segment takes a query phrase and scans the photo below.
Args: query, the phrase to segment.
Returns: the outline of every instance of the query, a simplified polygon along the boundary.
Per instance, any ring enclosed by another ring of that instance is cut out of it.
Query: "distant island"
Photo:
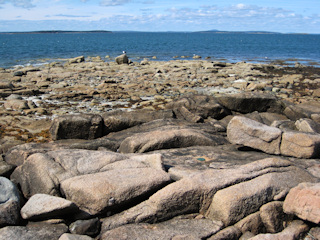
[[[44,34],[42,33],[51,34],[68,33],[113,33],[110,31],[100,30],[82,31],[72,31],[54,30],[45,30],[43,31],[35,31],[17,32],[0,32],[0,34]]]

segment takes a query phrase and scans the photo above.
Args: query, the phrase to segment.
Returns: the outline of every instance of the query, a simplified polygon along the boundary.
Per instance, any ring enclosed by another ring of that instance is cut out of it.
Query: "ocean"
[[[216,61],[236,62],[240,61],[253,62],[275,62],[291,65],[297,62],[307,65],[320,66],[320,35],[312,34],[276,34],[230,33],[200,32],[158,32],[154,33],[148,32],[102,32],[90,33],[80,32],[78,33],[42,33],[32,34],[28,33],[14,34],[8,34],[0,33],[0,67],[5,68],[11,68],[16,66],[37,65],[45,64],[54,61],[62,61],[65,59],[80,56],[91,57],[100,56],[106,61],[113,61],[114,57],[122,54],[122,51],[126,51],[129,58],[133,61],[139,61],[142,59],[156,57],[156,61],[166,61],[176,59],[192,59],[193,55],[198,55],[205,59],[209,59]],[[110,56],[110,59],[106,59],[105,56]]]

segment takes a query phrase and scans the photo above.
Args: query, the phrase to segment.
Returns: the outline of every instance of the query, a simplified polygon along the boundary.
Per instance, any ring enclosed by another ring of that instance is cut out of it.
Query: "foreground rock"
[[[0,177],[0,227],[6,226],[9,225],[15,225],[19,223],[20,219],[20,213],[19,215],[20,207],[20,198],[18,190],[14,184],[11,181],[6,178],[2,177]]]
[[[296,187],[290,190],[290,191],[284,202],[284,211],[289,214],[293,214],[304,220],[312,222],[319,225],[320,219],[320,214],[319,195],[320,187],[319,183],[302,183]]]

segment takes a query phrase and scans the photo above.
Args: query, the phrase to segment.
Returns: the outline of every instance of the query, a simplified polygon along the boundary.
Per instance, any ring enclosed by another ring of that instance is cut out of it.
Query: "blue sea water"
[[[13,67],[17,65],[40,64],[83,55],[86,57],[91,56],[100,56],[106,61],[105,56],[108,55],[113,58],[125,51],[131,60],[136,61],[140,59],[156,56],[158,61],[173,60],[175,56],[187,56],[187,59],[192,59],[193,54],[200,55],[203,59],[209,57],[213,60],[220,60],[230,62],[244,61],[261,62],[268,62],[276,60],[284,60],[289,64],[298,61],[304,64],[311,65],[320,64],[320,35],[278,34],[252,34],[199,32],[195,33],[169,32],[164,33],[123,32],[113,32],[111,33],[50,33],[28,34],[0,34],[0,67],[7,68]]]

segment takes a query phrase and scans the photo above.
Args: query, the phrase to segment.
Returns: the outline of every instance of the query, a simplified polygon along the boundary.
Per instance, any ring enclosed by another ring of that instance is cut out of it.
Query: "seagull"
[[[126,54],[126,51],[123,51],[123,54]]]

